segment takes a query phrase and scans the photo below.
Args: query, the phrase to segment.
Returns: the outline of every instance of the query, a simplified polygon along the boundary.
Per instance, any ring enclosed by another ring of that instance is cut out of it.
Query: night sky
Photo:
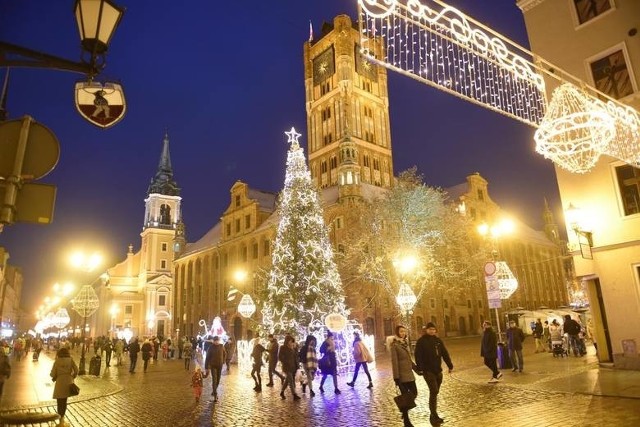
[[[22,267],[24,276],[23,307],[32,313],[54,282],[80,279],[66,264],[66,257],[73,248],[98,249],[109,259],[106,267],[124,259],[130,242],[139,250],[147,187],[157,168],[164,132],[168,128],[174,177],[181,188],[183,214],[189,243],[197,240],[216,223],[228,205],[230,187],[238,179],[257,189],[278,192],[283,186],[287,146],[284,131],[294,126],[306,136],[302,53],[311,20],[318,37],[322,23],[343,12],[356,18],[356,0],[191,1],[147,0],[117,2],[127,9],[109,49],[107,66],[101,77],[123,83],[128,104],[127,116],[118,124],[104,131],[83,120],[74,108],[73,85],[82,75],[52,70],[11,69],[8,104],[9,119],[17,119],[26,114],[53,130],[61,143],[61,156],[57,167],[39,182],[55,184],[59,190],[52,225],[18,224],[4,228],[0,241],[11,253],[10,263]],[[389,73],[389,90],[395,174],[416,164],[428,184],[445,188],[464,182],[467,175],[478,172],[489,181],[489,194],[501,207],[535,228],[541,228],[544,196],[559,219],[561,208],[552,164],[534,152],[533,129],[514,120],[466,102],[405,77]],[[0,0],[0,40],[78,61],[81,52],[72,1],[35,0],[19,1]],[[514,0],[448,0],[449,4],[524,46],[528,46],[522,15]]]

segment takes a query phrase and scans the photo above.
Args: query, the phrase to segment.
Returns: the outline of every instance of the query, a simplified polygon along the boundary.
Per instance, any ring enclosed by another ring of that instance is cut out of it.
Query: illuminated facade
[[[640,182],[640,169],[603,154],[590,172],[583,174],[572,174],[556,167],[557,178],[563,206],[567,217],[569,207],[579,208],[582,217],[566,218],[569,245],[575,264],[576,275],[587,286],[598,346],[598,355],[601,362],[612,362],[618,368],[640,369],[638,350],[640,343],[640,326],[628,316],[640,312]],[[640,2],[633,0],[564,1],[546,0],[520,0],[517,5],[522,9],[530,41],[532,51],[613,98],[636,109],[640,109],[639,83],[637,71],[640,67],[640,37],[637,33]]]
[[[389,129],[386,69],[363,62],[357,53],[358,34],[349,18],[342,15],[335,18],[332,24],[325,24],[320,40],[306,42],[304,48],[306,100],[309,143],[307,149],[312,178],[320,189],[325,220],[339,267],[348,228],[355,210],[350,208],[362,200],[373,200],[393,184],[392,154]],[[206,332],[199,320],[204,320],[208,328],[213,318],[219,315],[227,332],[238,339],[251,338],[260,313],[253,314],[252,320],[245,319],[236,312],[241,294],[250,294],[255,302],[266,284],[258,273],[270,269],[272,245],[279,219],[275,213],[276,194],[258,190],[239,180],[231,187],[229,203],[220,220],[200,239],[183,247],[173,264],[174,294],[173,328],[191,336]],[[514,272],[521,273],[523,286],[510,300],[508,307],[561,306],[567,302],[563,271],[558,256],[560,249],[553,241],[523,225],[528,235],[504,243],[505,258],[516,266]],[[479,272],[477,289],[466,295],[426,295],[415,306],[413,318],[414,328],[432,320],[441,325],[448,335],[478,334],[482,322],[488,315],[486,292]],[[367,334],[374,334],[378,339],[393,334],[393,329],[400,321],[395,296],[376,291],[373,285],[360,284],[356,287],[352,278],[342,277],[351,317],[359,320]],[[475,210],[479,220],[488,221],[499,216],[500,210],[487,194],[487,182],[478,175],[471,175],[465,184],[450,190],[451,198],[458,203],[465,202],[469,213]],[[231,287],[240,291],[231,302],[226,298]],[[480,188],[484,192],[485,198],[478,197]],[[546,267],[537,269],[541,262]],[[535,263],[526,263],[532,257]]]

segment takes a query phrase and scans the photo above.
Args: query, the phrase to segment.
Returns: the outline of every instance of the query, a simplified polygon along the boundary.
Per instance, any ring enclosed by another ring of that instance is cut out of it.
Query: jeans
[[[415,381],[401,383],[397,384],[401,394],[411,393],[417,398],[418,393],[417,388]],[[402,415],[405,425],[410,423],[408,415],[408,411],[402,411]]]
[[[441,385],[443,380],[443,376],[442,372],[439,373],[425,372],[424,375],[425,380],[429,389],[429,399],[430,419],[438,418],[437,409],[437,398],[439,391]]]
[[[522,371],[523,369],[523,357],[522,350],[509,349],[509,355],[511,359],[513,367],[514,370],[518,369],[516,370]]]
[[[372,381],[371,376],[369,372],[367,363],[365,362],[357,362],[355,368],[353,378],[351,383],[355,383],[355,382],[357,378],[360,367],[362,366],[370,384]]]
[[[212,380],[212,395],[217,396],[217,390],[220,380],[221,375],[222,367],[211,367],[210,369]]]
[[[136,365],[137,361],[137,354],[135,357],[131,357],[130,355],[130,367],[129,372],[134,372],[135,370]]]
[[[273,376],[274,374],[282,380],[284,380],[284,376],[276,370],[277,361],[272,363],[270,360],[268,368],[269,382],[271,385],[273,382]]]
[[[290,372],[285,372],[284,380],[281,393],[284,394],[284,392],[288,386],[291,390],[292,395],[294,396],[296,395],[295,386],[294,373]]]

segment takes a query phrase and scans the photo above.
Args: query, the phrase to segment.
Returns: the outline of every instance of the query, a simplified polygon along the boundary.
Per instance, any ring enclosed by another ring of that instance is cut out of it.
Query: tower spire
[[[173,174],[170,157],[168,132],[166,129],[163,141],[163,146],[157,172],[152,180],[148,190],[148,194],[156,193],[165,195],[178,196],[180,193],[180,189],[173,178]]]

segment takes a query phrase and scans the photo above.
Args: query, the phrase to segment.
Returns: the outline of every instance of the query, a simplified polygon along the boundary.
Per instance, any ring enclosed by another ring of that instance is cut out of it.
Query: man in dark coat
[[[140,351],[140,346],[138,342],[138,338],[137,337],[133,339],[133,340],[129,345],[130,368],[129,372],[134,374],[138,356],[138,354]]]
[[[220,380],[222,368],[226,359],[226,353],[224,347],[220,341],[220,337],[214,335],[212,344],[209,347],[206,354],[205,363],[205,373],[211,373],[212,379],[212,394],[214,397],[214,402],[218,402],[217,390]]]
[[[581,331],[581,327],[579,323],[573,319],[572,319],[570,315],[564,315],[563,331],[568,334],[569,340],[569,344],[573,352],[576,357],[582,354],[579,335]]]
[[[276,368],[278,362],[279,348],[279,344],[276,338],[270,333],[268,337],[269,342],[267,346],[268,356],[268,373],[269,381],[266,387],[273,387],[273,374],[280,378],[282,384],[285,378],[282,374],[277,371]]]
[[[525,336],[521,328],[517,326],[515,321],[509,321],[509,327],[506,332],[507,342],[509,353],[513,366],[512,372],[523,372],[523,356],[522,351],[523,347],[522,344],[525,338]]]
[[[481,345],[481,351],[480,355],[484,358],[484,363],[492,372],[492,378],[488,381],[491,383],[497,382],[502,376],[497,367],[497,336],[493,329],[490,321],[486,320],[483,324],[483,333]]]
[[[426,326],[426,333],[417,340],[415,351],[415,361],[418,371],[422,373],[429,389],[429,398],[430,420],[432,424],[437,423],[442,423],[444,420],[437,414],[437,398],[443,379],[442,366],[441,368],[442,360],[444,360],[449,369],[450,374],[454,368],[449,354],[442,340],[436,336],[437,329],[435,323],[429,322]]]

